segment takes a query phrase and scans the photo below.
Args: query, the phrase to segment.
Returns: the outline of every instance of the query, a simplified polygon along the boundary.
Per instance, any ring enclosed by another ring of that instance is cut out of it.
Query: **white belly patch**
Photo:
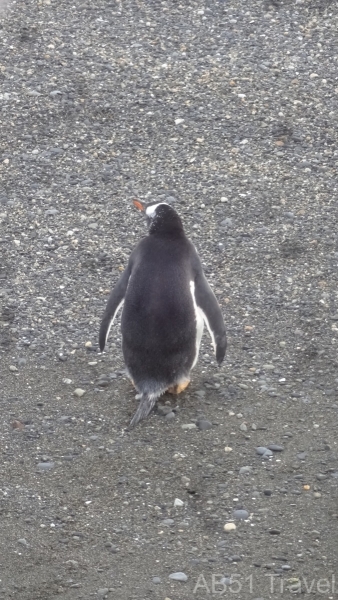
[[[196,324],[196,352],[194,360],[191,368],[194,368],[197,362],[198,358],[200,345],[204,327],[204,314],[202,310],[197,306],[195,298],[195,285],[193,281],[190,281],[190,289],[192,297],[195,314]]]

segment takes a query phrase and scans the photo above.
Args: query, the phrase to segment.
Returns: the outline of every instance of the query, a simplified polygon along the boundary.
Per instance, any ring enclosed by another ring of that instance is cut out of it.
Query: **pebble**
[[[236,530],[237,528],[235,524],[236,523],[229,522],[231,523],[226,523],[224,526],[224,531],[226,532],[230,532]]]
[[[165,416],[165,420],[167,421],[171,421],[175,419],[176,417],[175,413],[172,411],[168,412]]]
[[[231,447],[227,446],[224,448],[225,453],[226,452],[227,453],[232,451],[233,449]]]
[[[272,529],[268,531],[270,532],[269,533],[272,535],[280,535],[281,531],[277,529]]]
[[[65,385],[70,385],[72,382],[72,380],[68,378],[64,378],[66,379],[63,379],[63,383],[67,384]]]
[[[266,447],[257,447],[256,449],[256,453],[264,458],[269,458],[267,457],[273,456],[273,452],[269,449]]]
[[[252,472],[252,467],[250,466],[244,466],[240,468],[239,473],[240,474],[248,474]]]
[[[189,423],[187,424],[182,424],[181,427],[184,431],[185,430],[197,429],[197,425],[194,423]]]
[[[322,481],[326,479],[327,479],[328,475],[327,475],[323,473],[320,473],[316,474],[316,479],[320,481]]]
[[[53,469],[55,465],[55,463],[51,461],[43,462],[38,463],[37,468],[40,471],[47,471]]]
[[[248,429],[246,424],[244,423],[242,423],[239,428],[240,430],[246,432],[247,430]]]
[[[152,580],[154,584],[160,584],[161,582],[161,578],[159,577],[153,577],[153,579]]]
[[[10,371],[14,372],[18,371],[17,367],[13,365],[10,365],[9,368]]]
[[[208,429],[212,428],[212,424],[210,421],[203,419],[199,420],[198,420],[197,424],[198,428],[202,431],[208,430]]]
[[[272,494],[272,490],[269,489],[265,489],[263,492],[265,496],[271,496]]]
[[[173,519],[166,519],[164,520],[160,523],[164,526],[170,527],[171,526],[175,524],[173,523],[175,523]]]
[[[242,509],[238,509],[234,511],[233,510],[233,514],[234,518],[241,520],[245,520],[248,519],[249,515],[249,512],[246,510]]]
[[[165,416],[170,413],[172,412],[172,407],[167,405],[163,405],[159,404],[157,407],[157,411],[159,415]]]
[[[188,580],[188,576],[185,573],[181,572],[174,572],[176,573],[171,573],[169,576],[169,578],[176,581],[180,581],[185,582]]]
[[[27,362],[28,361],[24,358],[19,358],[18,361],[18,365],[21,366],[25,366]]]
[[[97,592],[98,596],[104,597],[105,596],[108,594],[109,590],[108,588],[99,588]]]
[[[174,507],[180,507],[184,506],[184,501],[183,501],[178,498],[176,498],[174,502]]]
[[[272,451],[277,452],[281,452],[285,449],[284,448],[283,446],[274,444],[271,444],[266,447]]]
[[[18,538],[18,543],[24,546],[29,547],[29,545],[25,538],[20,538],[19,540]]]
[[[80,398],[85,394],[85,390],[84,390],[80,388],[76,388],[74,391],[74,395]]]

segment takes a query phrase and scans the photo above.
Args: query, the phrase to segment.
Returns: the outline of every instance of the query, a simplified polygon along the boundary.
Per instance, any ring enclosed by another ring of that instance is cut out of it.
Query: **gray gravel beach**
[[[223,595],[245,600],[288,599],[299,593],[318,598],[335,599],[338,588],[338,285],[337,177],[338,65],[338,3],[328,0],[97,0],[22,0],[0,3],[0,351],[1,355],[0,502],[0,598],[27,600],[109,598],[117,600],[202,600]],[[125,431],[138,402],[124,371],[118,318],[112,329],[105,353],[98,352],[98,330],[109,292],[126,265],[131,250],[146,233],[146,223],[131,203],[136,196],[145,202],[156,199],[171,202],[182,218],[187,235],[197,247],[206,275],[222,308],[228,336],[227,360],[218,368],[207,331],[190,386],[179,396],[164,395],[149,418],[133,430]]]

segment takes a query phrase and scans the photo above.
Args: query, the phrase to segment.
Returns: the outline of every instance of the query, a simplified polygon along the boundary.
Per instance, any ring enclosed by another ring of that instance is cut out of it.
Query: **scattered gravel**
[[[94,597],[175,599],[179,585],[181,600],[192,600],[196,584],[203,582],[198,594],[210,597],[215,573],[238,572],[242,597],[270,598],[272,574],[277,591],[282,581],[286,595],[313,577],[315,594],[320,579],[330,582],[336,573],[338,464],[337,439],[338,230],[337,225],[337,3],[320,0],[240,0],[139,2],[135,0],[70,3],[51,0],[0,2],[0,111],[1,115],[0,192],[1,510],[1,596],[23,600]],[[169,201],[180,212],[186,232],[200,253],[205,272],[224,313],[229,345],[226,362],[218,369],[207,330],[189,388],[179,396],[163,395],[154,413],[134,431],[125,430],[137,406],[135,391],[125,374],[121,351],[120,316],[113,325],[105,353],[98,352],[98,329],[109,292],[126,265],[134,244],[147,233],[145,221],[131,206],[134,197]],[[184,586],[167,577],[180,567],[188,578]],[[247,511],[250,521],[236,518],[234,511]]]

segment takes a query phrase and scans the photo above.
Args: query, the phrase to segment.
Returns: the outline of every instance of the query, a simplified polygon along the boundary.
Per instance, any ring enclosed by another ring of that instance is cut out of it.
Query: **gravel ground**
[[[117,600],[189,600],[231,595],[241,599],[291,598],[295,592],[333,599],[338,591],[338,463],[337,430],[338,235],[337,231],[338,3],[328,0],[185,0],[96,0],[20,0],[4,5],[0,18],[0,109],[1,113],[0,188],[1,475],[0,598],[20,600],[110,598]],[[145,223],[130,203],[136,195],[143,200],[171,198],[183,219],[187,233],[194,242],[224,312],[229,341],[227,361],[218,369],[206,335],[190,388],[177,401],[164,395],[156,412],[133,431],[124,431],[136,406],[133,391],[124,374],[118,322],[111,333],[107,353],[97,353],[98,328],[109,291],[126,264],[131,249],[145,232]]]

